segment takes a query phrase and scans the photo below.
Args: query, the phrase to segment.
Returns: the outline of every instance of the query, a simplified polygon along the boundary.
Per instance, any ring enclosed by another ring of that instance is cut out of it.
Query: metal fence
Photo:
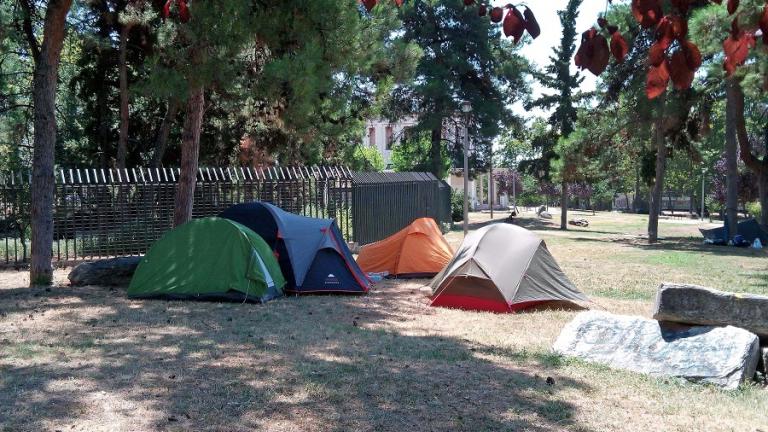
[[[430,217],[443,226],[451,223],[451,211],[450,207],[451,193],[450,186],[430,173],[353,173],[353,202],[353,217],[355,233],[355,240],[361,244],[368,244],[384,238],[409,225],[415,218]]]
[[[198,171],[193,217],[214,216],[233,204],[252,201],[268,201],[288,211],[306,216],[335,219],[346,239],[364,244],[379,240],[409,224],[414,218],[429,216],[440,222],[450,223],[450,189],[431,175],[408,173],[371,174],[352,173],[345,167],[278,167],[266,169],[242,168],[203,168]],[[179,169],[136,169],[123,170],[93,169],[65,169],[57,171],[55,192],[53,261],[68,262],[116,256],[140,255],[146,252],[150,245],[172,227],[174,203]],[[30,214],[30,177],[28,173],[11,173],[0,178],[0,265],[23,265],[29,260]]]
[[[59,170],[56,174],[53,259],[60,262],[143,254],[151,244],[172,227],[174,204],[179,169],[136,169],[123,170],[81,169]],[[193,217],[213,216],[235,203],[260,200],[271,202],[291,212],[313,217],[335,218],[346,237],[352,238],[351,209],[352,192],[351,171],[340,167],[314,167],[284,168],[263,169],[243,168],[202,168],[198,170]],[[28,174],[13,173],[0,178],[0,262],[16,265],[26,262],[29,256],[30,213],[29,194],[30,178]]]

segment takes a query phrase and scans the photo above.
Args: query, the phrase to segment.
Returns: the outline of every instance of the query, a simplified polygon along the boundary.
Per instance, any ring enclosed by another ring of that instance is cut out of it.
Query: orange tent
[[[452,249],[445,239],[436,223],[430,218],[422,218],[416,220],[407,227],[391,236],[378,242],[363,247],[357,260],[358,265],[366,272],[387,272],[391,275],[410,277],[430,277],[436,275],[449,263],[453,256]]]

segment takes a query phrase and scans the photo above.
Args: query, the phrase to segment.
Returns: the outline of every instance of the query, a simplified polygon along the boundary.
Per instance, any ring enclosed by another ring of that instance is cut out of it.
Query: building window
[[[374,127],[370,127],[368,131],[368,134],[369,146],[374,147],[376,146],[375,128]]]
[[[391,150],[394,142],[393,129],[394,128],[390,125],[389,124],[386,128],[386,150]]]

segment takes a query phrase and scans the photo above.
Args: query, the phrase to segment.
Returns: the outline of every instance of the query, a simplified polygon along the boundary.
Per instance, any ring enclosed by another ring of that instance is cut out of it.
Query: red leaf
[[[670,78],[668,67],[666,62],[662,62],[658,67],[651,67],[648,72],[646,84],[646,94],[649,99],[654,99],[665,92]]]
[[[170,10],[171,2],[173,0],[168,0],[163,7],[162,13],[162,17],[164,18],[168,18],[170,14]]]
[[[661,45],[663,49],[667,49],[671,44],[675,37],[672,19],[668,16],[664,16],[657,26],[656,35],[657,43]]]
[[[643,28],[649,28],[657,24],[663,15],[663,13],[660,0],[632,0],[632,6],[631,4],[632,13],[635,18]]]
[[[482,17],[487,15],[487,6],[483,4],[481,4],[478,9],[478,15]]]
[[[490,20],[495,23],[498,23],[502,21],[503,17],[503,9],[500,7],[493,7],[490,13]]]
[[[672,32],[675,39],[680,40],[684,39],[688,33],[688,24],[687,20],[679,16],[676,15],[671,17],[672,27]]]
[[[525,27],[526,31],[530,34],[533,39],[535,39],[539,36],[541,32],[540,27],[532,11],[526,6],[524,13],[523,12],[525,23]]]
[[[753,33],[741,32],[737,37],[731,36],[726,39],[723,43],[723,47],[726,57],[724,64],[724,68],[728,76],[734,73],[737,67],[744,64],[749,54],[749,49],[755,46],[755,37]]]
[[[768,3],[766,3],[759,21],[759,28],[761,29],[763,36],[762,36],[764,45],[768,45]]]
[[[591,40],[593,46],[592,61],[587,67],[594,75],[599,76],[606,68],[609,62],[610,54],[608,43],[604,36],[599,34]]]
[[[686,41],[681,42],[681,49],[685,57],[688,68],[694,71],[698,70],[702,63],[702,57],[699,48],[695,44],[691,42],[686,40]]]
[[[474,0],[464,0],[464,5],[466,6],[470,6],[474,4]]]
[[[617,31],[612,34],[611,39],[610,46],[610,50],[612,54],[618,63],[623,63],[625,58],[628,53],[629,49],[628,45],[626,41],[620,33]]]
[[[648,59],[649,65],[653,67],[657,67],[665,61],[666,55],[666,50],[661,44],[657,42],[652,45],[649,50]]]
[[[179,9],[179,18],[182,23],[187,23],[190,19],[190,15],[189,10],[187,4],[185,0],[177,0],[177,5]]]
[[[507,13],[503,23],[503,28],[504,34],[508,37],[514,37],[514,43],[518,43],[522,36],[525,30],[525,22],[522,15],[515,7],[511,7]]]
[[[364,6],[369,13],[376,5],[377,3],[377,0],[360,0],[360,1]]]
[[[581,69],[586,68],[592,62],[593,52],[593,45],[592,40],[597,32],[595,28],[591,28],[583,33],[582,34],[582,40],[574,59],[575,65]]]
[[[394,0],[397,6],[400,7],[401,7],[404,1],[405,0]]]
[[[670,76],[675,88],[679,90],[682,90],[690,88],[694,78],[695,71],[689,68],[686,57],[682,50],[677,50],[672,56],[670,60]]]
[[[731,16],[735,13],[739,6],[740,2],[739,0],[728,0],[727,7],[728,12]]]

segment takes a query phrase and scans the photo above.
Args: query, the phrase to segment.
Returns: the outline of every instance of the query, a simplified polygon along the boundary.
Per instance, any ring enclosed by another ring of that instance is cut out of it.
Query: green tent
[[[271,250],[261,237],[248,228],[230,220],[216,217],[193,220],[168,232],[152,246],[140,263],[128,288],[128,296],[134,298],[229,300],[265,302],[281,295],[285,280]]]

